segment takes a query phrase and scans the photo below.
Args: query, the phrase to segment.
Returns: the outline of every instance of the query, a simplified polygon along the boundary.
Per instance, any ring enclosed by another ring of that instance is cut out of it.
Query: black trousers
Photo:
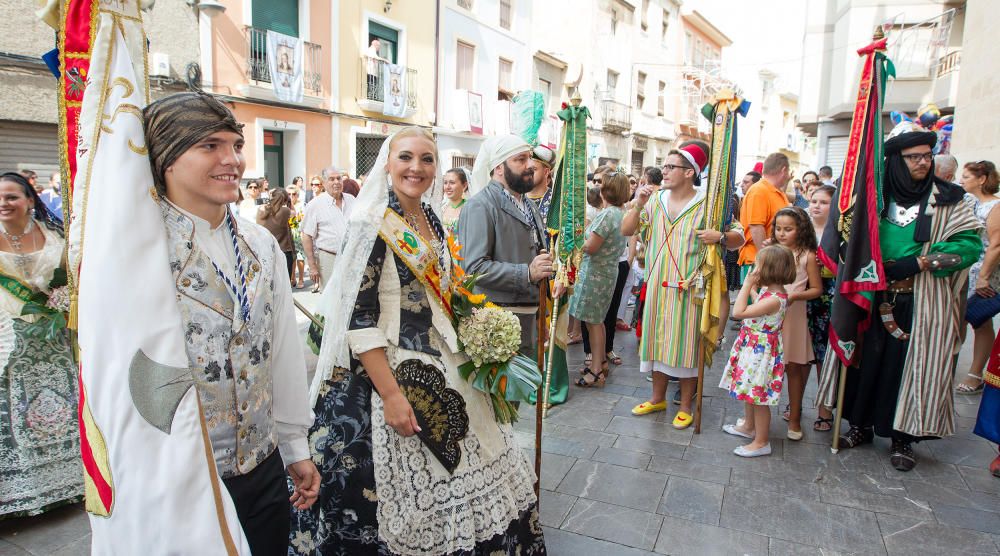
[[[296,260],[296,251],[285,251],[284,253],[286,260],[286,265],[289,277],[292,277],[295,264]]]
[[[612,296],[611,303],[604,319],[605,331],[605,352],[611,352],[614,348],[614,339],[616,331],[617,315],[619,309],[622,295],[628,276],[630,268],[627,261],[619,261],[618,266],[618,271],[615,288]],[[589,335],[587,327],[585,323],[581,323],[581,329],[583,342],[584,352],[588,354],[591,353]]]
[[[290,513],[291,509],[285,469],[277,449],[259,465],[249,473],[223,480],[234,502],[238,517],[252,554],[256,556],[286,556],[289,543]]]
[[[880,291],[874,297],[872,322],[870,328],[865,332],[861,349],[860,367],[849,367],[846,377],[843,415],[852,426],[873,427],[876,435],[907,442],[931,439],[935,437],[916,437],[894,429],[893,424],[905,361],[910,341],[900,341],[889,334],[880,319],[878,308],[883,301],[894,303],[893,316],[898,326],[905,332],[912,330],[914,299],[913,294],[892,294]]]

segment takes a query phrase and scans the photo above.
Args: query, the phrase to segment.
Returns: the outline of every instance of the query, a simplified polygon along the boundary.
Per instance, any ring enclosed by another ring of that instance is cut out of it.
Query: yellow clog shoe
[[[672,423],[674,428],[680,430],[685,429],[692,424],[693,420],[692,415],[682,411],[679,411],[675,417]]]
[[[666,410],[667,406],[667,401],[654,404],[649,402],[644,402],[632,408],[631,414],[639,416]]]

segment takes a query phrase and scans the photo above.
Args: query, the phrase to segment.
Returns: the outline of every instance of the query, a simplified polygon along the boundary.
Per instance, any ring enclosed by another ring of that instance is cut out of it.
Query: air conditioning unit
[[[150,69],[150,77],[170,78],[170,74],[169,55],[165,53],[153,53],[151,58]]]

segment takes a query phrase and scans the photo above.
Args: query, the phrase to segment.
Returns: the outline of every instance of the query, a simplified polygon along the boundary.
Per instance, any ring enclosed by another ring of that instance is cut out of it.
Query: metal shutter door
[[[38,182],[43,184],[48,182],[49,176],[59,170],[59,156],[58,129],[56,124],[0,120],[0,171],[34,170],[38,175]]]
[[[839,137],[830,137],[828,140],[825,164],[831,167],[834,179],[836,179],[841,175],[848,146],[848,136],[843,136]]]

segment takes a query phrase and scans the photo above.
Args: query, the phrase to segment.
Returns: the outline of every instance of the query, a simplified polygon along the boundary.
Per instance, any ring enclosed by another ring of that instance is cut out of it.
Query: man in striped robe
[[[694,293],[700,286],[697,279],[702,259],[702,244],[719,244],[726,249],[738,249],[743,243],[742,229],[736,220],[725,234],[715,230],[703,230],[706,197],[704,188],[694,188],[708,162],[708,152],[699,145],[692,143],[670,152],[663,168],[662,191],[649,183],[638,189],[634,203],[622,221],[622,235],[630,236],[638,231],[646,253],[645,265],[647,285],[639,353],[641,372],[652,372],[653,392],[651,399],[632,408],[633,415],[645,415],[665,410],[667,405],[665,398],[669,376],[680,380],[680,408],[672,423],[677,430],[687,428],[693,421],[692,401],[698,376],[697,355],[701,340],[699,329],[699,302]]]
[[[976,217],[962,200],[964,191],[959,187],[934,177],[933,151],[937,135],[904,121],[893,130],[885,144],[885,165],[883,191],[884,208],[878,220],[880,245],[888,284],[887,291],[875,292],[872,307],[874,324],[863,334],[859,364],[847,372],[843,413],[852,426],[840,439],[841,449],[872,442],[874,435],[891,438],[890,461],[895,469],[908,472],[916,465],[912,442],[943,437],[955,433],[951,358],[960,345],[959,330],[964,324],[959,304],[967,270],[978,258],[982,248]]]

